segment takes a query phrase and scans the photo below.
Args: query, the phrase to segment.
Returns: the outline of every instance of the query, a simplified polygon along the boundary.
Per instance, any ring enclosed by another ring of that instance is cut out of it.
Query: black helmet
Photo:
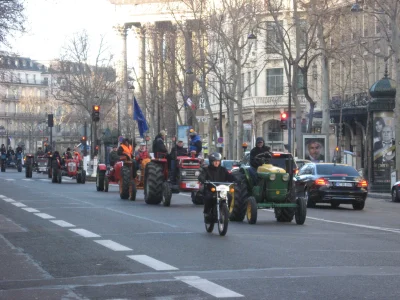
[[[209,157],[209,163],[211,166],[213,162],[216,161],[220,161],[222,160],[222,156],[221,154],[217,152],[213,152]]]

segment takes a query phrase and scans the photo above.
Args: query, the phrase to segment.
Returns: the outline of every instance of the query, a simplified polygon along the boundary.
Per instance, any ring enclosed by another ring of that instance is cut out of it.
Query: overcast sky
[[[27,21],[26,26],[28,32],[22,35],[18,34],[15,40],[11,41],[13,46],[12,52],[36,60],[46,61],[59,57],[60,52],[62,47],[65,43],[74,33],[82,31],[84,29],[90,34],[92,47],[98,44],[100,35],[105,35],[107,42],[110,46],[115,45],[116,35],[113,31],[112,27],[115,23],[113,16],[114,6],[110,4],[108,0],[25,0]]]

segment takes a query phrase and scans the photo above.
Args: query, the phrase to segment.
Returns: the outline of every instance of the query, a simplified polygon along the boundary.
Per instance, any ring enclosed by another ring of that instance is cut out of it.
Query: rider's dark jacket
[[[259,154],[263,153],[268,152],[270,151],[270,147],[266,146],[265,143],[264,143],[262,147],[254,147],[250,152],[250,165],[254,168],[258,168],[261,164],[262,163],[254,158]],[[257,138],[256,142],[260,141],[264,142],[265,141],[261,138]]]
[[[211,163],[210,165],[202,168],[198,180],[203,183],[208,180],[208,181],[217,182],[232,182],[235,180],[234,176],[230,173],[228,172],[226,168],[220,165],[216,168]]]
[[[170,155],[171,159],[176,159],[178,155],[179,156],[186,156],[188,155],[188,151],[187,148],[176,145],[171,150]]]
[[[154,142],[153,140],[153,145],[152,149],[155,156],[158,154],[156,153],[167,153],[168,151],[164,143],[164,140],[160,133],[155,138]]]

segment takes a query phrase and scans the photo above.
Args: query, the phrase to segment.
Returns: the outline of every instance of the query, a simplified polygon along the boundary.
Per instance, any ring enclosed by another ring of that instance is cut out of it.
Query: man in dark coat
[[[156,159],[159,154],[165,154],[165,156],[168,152],[164,142],[166,134],[166,133],[163,129],[155,138],[153,142],[152,148],[153,154],[154,152],[154,157],[156,157]]]
[[[253,180],[253,183],[256,184],[257,180],[257,168],[262,164],[262,160],[256,159],[256,156],[262,153],[270,152],[270,147],[266,146],[265,143],[264,139],[261,137],[257,137],[256,140],[256,145],[250,152],[250,165],[249,172]]]
[[[222,158],[221,154],[217,152],[213,152],[209,157],[209,166],[203,167],[199,176],[198,179],[202,184],[206,181],[217,182],[234,182],[235,180],[234,176],[230,173],[229,173],[225,167],[221,166],[221,162]],[[212,222],[212,217],[210,214],[211,209],[214,204],[213,200],[212,193],[206,189],[204,189],[204,219],[206,224]]]
[[[120,157],[117,152],[117,146],[113,146],[112,151],[110,153],[110,166],[114,166],[114,164],[118,161]]]
[[[183,147],[183,141],[179,140],[177,144],[172,148],[169,156],[170,160],[170,180],[172,184],[176,184],[177,171],[177,165],[176,160],[178,156],[188,156],[188,149]]]

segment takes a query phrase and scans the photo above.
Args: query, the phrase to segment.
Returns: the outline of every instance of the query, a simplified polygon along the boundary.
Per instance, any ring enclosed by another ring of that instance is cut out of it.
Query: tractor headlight
[[[270,174],[269,178],[272,182],[273,181],[276,179],[276,174]]]
[[[289,179],[289,174],[287,173],[283,175],[282,178],[283,181],[288,181]]]
[[[221,191],[220,194],[220,198],[225,199],[227,198],[227,191]]]
[[[187,172],[186,174],[186,171],[183,171],[181,172],[182,176],[186,176]]]
[[[195,171],[195,175],[197,178],[200,174],[200,171]]]

